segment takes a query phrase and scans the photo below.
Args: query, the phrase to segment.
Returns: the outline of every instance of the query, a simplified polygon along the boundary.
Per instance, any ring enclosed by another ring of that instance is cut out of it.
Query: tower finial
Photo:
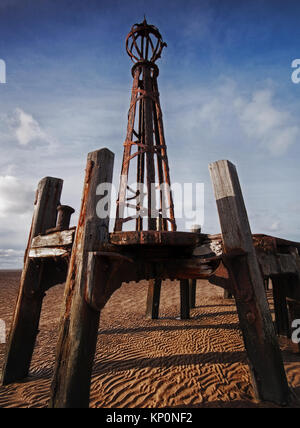
[[[168,45],[162,41],[162,37],[159,31],[155,26],[148,24],[146,20],[146,16],[144,14],[144,21],[139,24],[135,24],[127,36],[126,41],[126,50],[128,54],[131,58],[133,62],[142,62],[146,61],[154,63],[161,55],[163,48]]]

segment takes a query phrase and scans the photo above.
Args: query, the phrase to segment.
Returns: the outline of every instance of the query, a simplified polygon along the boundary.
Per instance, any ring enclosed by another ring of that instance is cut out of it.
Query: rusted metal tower
[[[176,224],[174,216],[174,207],[172,195],[170,188],[170,177],[167,153],[157,80],[159,70],[155,62],[160,58],[163,48],[167,45],[163,41],[161,35],[156,27],[147,23],[146,19],[141,23],[133,26],[126,39],[126,49],[134,64],[132,68],[133,84],[128,119],[127,133],[125,142],[119,192],[117,203],[117,211],[114,232],[122,231],[124,223],[135,219],[135,231],[148,230],[176,231]],[[129,181],[130,167],[136,161],[138,162],[134,166],[134,187]],[[136,210],[133,215],[125,215],[126,208]],[[143,224],[146,217],[148,224]],[[159,201],[155,200],[158,193]]]

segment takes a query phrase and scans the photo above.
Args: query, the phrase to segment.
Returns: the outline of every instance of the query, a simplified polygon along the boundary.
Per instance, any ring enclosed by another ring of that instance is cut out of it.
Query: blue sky
[[[205,186],[205,217],[203,232],[219,232],[219,224],[208,171],[208,164],[219,159],[229,159],[237,166],[253,232],[270,234],[300,241],[299,147],[300,127],[298,118],[300,109],[300,86],[291,82],[291,62],[300,56],[300,4],[296,1],[257,0],[225,1],[162,0],[158,1],[72,0],[0,0],[0,57],[7,62],[7,84],[0,84],[0,148],[0,268],[20,267],[31,219],[34,190],[39,180],[48,175],[65,179],[62,202],[79,208],[87,152],[106,146],[116,153],[114,180],[117,185],[124,140],[132,80],[130,71],[131,63],[124,46],[125,37],[133,24],[142,21],[145,14],[149,23],[157,26],[168,45],[158,63],[160,70],[159,83],[172,182],[203,182]]]

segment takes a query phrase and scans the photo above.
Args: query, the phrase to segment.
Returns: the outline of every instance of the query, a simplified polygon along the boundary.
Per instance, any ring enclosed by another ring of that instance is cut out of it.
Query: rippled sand
[[[146,320],[144,316],[147,289],[145,282],[137,284],[125,284],[115,293],[102,313],[91,388],[91,407],[277,407],[269,403],[259,404],[254,400],[245,353],[234,302],[222,298],[223,291],[203,281],[198,281],[197,294],[197,307],[191,311],[191,319],[184,321],[177,319],[179,312],[179,285],[175,282],[168,281],[163,284],[160,316],[160,320]],[[0,407],[43,407],[47,406],[56,345],[61,302],[63,293],[63,285],[59,285],[49,291],[45,300],[40,325],[40,332],[34,354],[29,378],[21,382],[0,388]],[[0,271],[0,319],[4,319],[9,327],[18,290],[20,271]],[[283,355],[289,382],[295,397],[292,407],[300,407],[300,354],[284,351]],[[0,344],[0,364],[2,364],[5,345]]]

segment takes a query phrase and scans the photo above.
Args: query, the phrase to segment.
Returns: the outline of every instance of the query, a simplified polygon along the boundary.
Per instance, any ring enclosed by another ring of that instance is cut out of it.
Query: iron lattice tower
[[[167,45],[163,41],[161,35],[156,27],[147,23],[146,19],[141,23],[133,26],[126,39],[126,50],[134,64],[132,68],[133,84],[128,119],[127,133],[125,141],[117,208],[114,232],[122,231],[123,224],[131,220],[136,220],[136,231],[149,230],[176,231],[176,226],[172,193],[169,188],[171,184],[161,108],[160,104],[157,78],[160,72],[155,62],[160,58],[163,48]],[[137,162],[136,167],[136,181],[138,185],[133,189],[128,183],[130,166],[136,158]],[[136,214],[125,217],[125,208],[135,209]],[[147,228],[144,224],[144,217],[148,218]],[[154,191],[156,182],[159,186],[158,192]],[[156,201],[156,193],[160,195]],[[146,208],[144,201],[146,195]]]

